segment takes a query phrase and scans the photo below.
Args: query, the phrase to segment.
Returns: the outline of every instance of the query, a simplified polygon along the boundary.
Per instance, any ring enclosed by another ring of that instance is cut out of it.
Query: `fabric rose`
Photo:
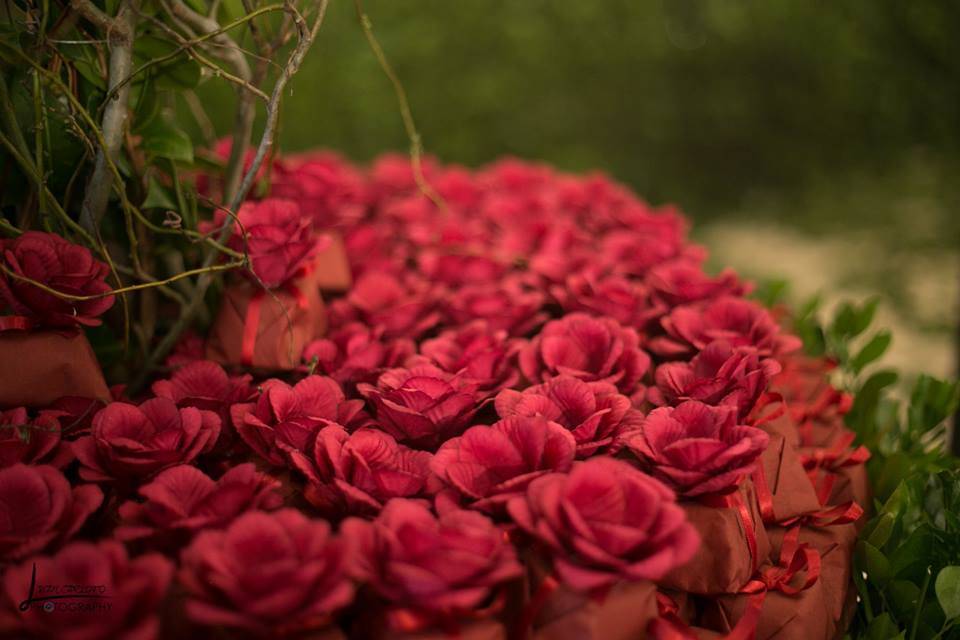
[[[348,559],[343,541],[331,534],[328,522],[310,519],[295,509],[283,509],[272,513],[254,511],[242,515],[223,531],[202,531],[181,554],[180,582],[187,590],[186,614],[194,623],[212,627],[226,627],[268,637],[314,631],[329,624],[332,615],[352,602],[354,589],[345,572]]]
[[[583,312],[602,317],[610,317],[625,326],[642,327],[652,320],[662,315],[667,310],[664,305],[651,299],[649,288],[642,283],[625,277],[613,274],[602,276],[587,272],[573,274],[567,277],[564,285],[556,285],[551,288],[551,292],[566,312]]]
[[[420,347],[420,355],[411,359],[407,366],[423,363],[433,364],[447,372],[461,375],[475,382],[480,392],[491,395],[504,388],[514,386],[520,378],[514,359],[522,344],[519,340],[509,338],[505,330],[491,331],[486,321],[478,320],[458,328],[445,331],[436,338],[424,341]]]
[[[59,423],[62,436],[66,438],[72,438],[90,433],[93,418],[100,410],[106,406],[104,402],[100,400],[73,396],[63,396],[52,403],[49,408],[51,414],[56,414]],[[111,389],[111,393],[115,398],[114,389]]]
[[[40,463],[52,465],[59,468],[64,466],[73,459],[72,450],[61,441],[62,434],[61,425],[58,418],[63,412],[52,410],[39,412],[35,417],[31,418],[26,408],[20,407],[0,412],[0,469],[17,463],[36,464]]]
[[[15,637],[55,638],[59,640],[88,640],[94,638],[107,638],[119,640],[153,640],[160,637],[160,620],[157,614],[173,575],[173,564],[160,554],[150,553],[130,559],[122,544],[111,539],[97,543],[77,542],[69,544],[55,555],[34,557],[7,570],[3,577],[3,590],[0,611],[0,628],[13,633]],[[78,585],[89,588],[93,595],[102,595],[103,599],[92,599],[88,590],[75,598],[61,597],[56,600],[48,600],[38,597],[24,610],[19,605],[35,594],[31,592],[31,585]]]
[[[372,522],[353,518],[346,520],[341,527],[342,535],[352,546],[353,573],[394,610],[411,610],[438,623],[457,622],[485,603],[503,583],[520,577],[523,570],[511,545],[497,526],[487,517],[477,512],[454,509],[436,517],[420,502],[397,498],[388,502],[378,518]]]
[[[594,318],[582,313],[571,313],[558,320],[550,321],[533,340],[520,352],[519,361],[522,372],[531,382],[544,382],[560,375],[569,375],[588,382],[605,382],[615,385],[621,392],[628,395],[637,392],[641,379],[650,367],[650,357],[639,348],[639,336],[635,330],[622,326],[611,318]]]
[[[342,223],[355,221],[363,215],[367,197],[364,177],[352,166],[336,154],[328,152],[320,152],[288,157],[278,162],[271,178],[271,196],[298,202],[304,214],[310,218],[315,229],[322,230]]]
[[[184,543],[196,532],[203,529],[221,528],[246,511],[275,509],[281,506],[283,500],[278,492],[281,483],[269,476],[257,472],[253,463],[244,463],[231,468],[219,479],[215,481],[192,465],[182,465],[170,468],[160,473],[149,483],[140,487],[138,492],[145,502],[127,501],[119,507],[120,523],[114,534],[118,540],[127,541],[145,538],[169,538],[175,546]]]
[[[376,429],[361,429],[350,435],[341,425],[331,424],[319,430],[309,451],[289,451],[291,464],[308,479],[304,497],[324,513],[334,517],[346,514],[376,515],[388,499],[395,497],[415,497],[425,494],[431,454],[400,445],[388,434]]]
[[[17,276],[32,279],[62,293],[78,296],[95,296],[111,290],[105,280],[109,272],[108,265],[95,259],[87,248],[69,242],[56,234],[34,231],[27,231],[15,239],[0,242],[0,264]],[[94,326],[102,324],[98,318],[114,304],[114,298],[110,296],[81,301],[65,299],[46,292],[36,286],[5,273],[0,273],[0,299],[16,314],[25,317],[38,326],[56,328],[71,328],[79,325]]]
[[[613,453],[620,445],[621,436],[638,427],[643,418],[642,414],[632,407],[631,400],[618,392],[615,386],[607,383],[587,383],[577,378],[562,375],[542,384],[526,388],[521,392],[508,389],[501,392],[494,401],[498,414],[504,418],[515,416],[541,416],[570,430],[577,444],[577,457],[584,458],[602,452]]]
[[[621,581],[657,580],[674,568],[684,564],[693,556],[699,545],[699,537],[675,501],[675,496],[667,487],[623,461],[605,457],[598,457],[575,465],[569,474],[551,473],[533,481],[524,495],[513,498],[507,506],[510,515],[519,527],[541,544],[552,558],[556,576],[572,590],[593,591]]]
[[[494,284],[477,284],[464,286],[454,290],[444,302],[444,310],[450,324],[463,324],[478,319],[485,320],[491,330],[503,330],[512,336],[524,336],[541,324],[547,316],[541,311],[546,301],[544,294],[526,287],[516,278],[509,278]]]
[[[321,241],[311,227],[311,222],[302,212],[297,202],[279,198],[270,198],[260,201],[248,201],[241,206],[237,214],[236,228],[229,245],[236,251],[244,251],[249,255],[251,271],[269,288],[280,287],[302,274],[304,270],[322,247]],[[209,232],[226,224],[226,213],[219,209],[213,222],[201,225],[201,231]]]
[[[768,386],[770,379],[780,371],[780,365],[773,358],[761,358],[754,347],[733,348],[726,341],[718,340],[709,344],[689,362],[668,362],[658,367],[655,372],[656,389],[648,393],[648,398],[658,405],[668,404],[675,405],[687,400],[695,400],[710,405],[728,405],[736,408],[738,421],[746,419]]]
[[[45,465],[31,466],[17,464],[0,470],[0,560],[7,562],[16,560],[67,541],[76,533],[90,515],[99,508],[103,499],[102,491],[95,485],[82,485],[72,488],[62,473],[53,467]]]
[[[74,453],[81,463],[80,476],[88,481],[140,480],[169,467],[191,462],[199,455],[212,450],[218,438],[221,426],[220,419],[215,413],[191,407],[178,408],[174,402],[166,398],[152,398],[137,406],[122,402],[113,402],[97,413],[93,420],[92,434],[79,439],[72,444]]]
[[[183,334],[171,353],[164,362],[164,366],[174,370],[192,362],[201,361],[206,359],[205,350],[205,339],[192,330],[188,330]]]
[[[401,368],[387,371],[379,378],[376,386],[365,384],[358,385],[358,390],[374,406],[379,426],[399,441],[404,442],[415,448],[434,450],[444,441],[462,432],[480,407],[476,384],[460,375],[448,373],[429,365],[421,365],[408,369]]]
[[[516,416],[502,419],[490,426],[482,425],[470,427],[462,436],[448,440],[439,448],[429,466],[438,479],[471,504],[472,508],[495,514],[499,513],[510,498],[523,493],[530,482],[546,473],[568,471],[573,463],[576,452],[576,442],[572,434],[564,427],[543,417]]]
[[[155,396],[171,399],[180,407],[193,407],[215,412],[220,416],[224,434],[229,426],[230,408],[233,404],[248,402],[255,398],[257,393],[249,374],[229,376],[219,364],[208,360],[202,360],[187,364],[175,371],[169,379],[155,381],[151,388]]]
[[[762,429],[737,424],[736,413],[732,407],[711,407],[698,401],[686,401],[675,407],[656,408],[647,416],[639,430],[626,439],[626,445],[641,461],[651,474],[663,481],[681,496],[692,497],[729,491],[733,489],[755,469],[759,457],[767,447],[769,437]]]
[[[302,358],[308,366],[316,362],[315,371],[331,377],[342,385],[353,384],[360,382],[373,383],[385,369],[399,367],[416,352],[416,344],[410,338],[384,338],[382,328],[374,329],[359,323],[349,323],[324,338],[312,342],[305,347]]]
[[[780,356],[796,350],[801,346],[800,340],[794,336],[782,333],[771,314],[757,303],[749,300],[724,295],[703,305],[684,305],[676,308],[667,316],[661,319],[661,323],[667,335],[652,339],[648,345],[651,350],[664,357],[684,357],[703,349],[713,340],[724,340],[734,347],[750,346],[756,348],[761,357]]]
[[[256,402],[236,404],[231,409],[232,423],[241,437],[251,449],[271,464],[278,466],[286,464],[286,452],[290,450],[306,450],[321,427],[330,423],[350,424],[357,417],[363,401],[346,399],[341,388],[333,379],[315,375],[304,378],[293,387],[279,380],[271,379],[261,385],[262,391]]]
[[[335,329],[351,322],[360,322],[380,331],[383,336],[390,338],[404,337],[415,339],[437,324],[440,316],[434,310],[435,303],[426,283],[413,277],[402,278],[386,271],[367,271],[357,279],[345,299],[335,300],[331,305],[331,326]]]
[[[738,296],[746,295],[751,288],[740,281],[735,272],[727,268],[715,278],[710,278],[696,262],[681,259],[654,266],[647,275],[645,281],[652,291],[653,297],[665,307],[672,308],[680,305],[727,295]]]

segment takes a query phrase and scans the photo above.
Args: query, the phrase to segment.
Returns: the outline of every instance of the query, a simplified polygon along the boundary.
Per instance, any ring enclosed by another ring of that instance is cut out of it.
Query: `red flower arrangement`
[[[705,252],[686,241],[686,222],[673,208],[655,209],[601,176],[574,177],[511,159],[474,173],[425,159],[422,173],[447,203],[441,208],[423,194],[405,157],[384,157],[365,173],[331,154],[273,159],[271,197],[242,205],[232,246],[249,252],[256,277],[294,305],[295,341],[272,340],[282,331],[246,332],[249,311],[261,303],[249,281],[228,285],[221,310],[232,318],[229,331],[218,319],[208,338],[190,336],[166,363],[171,371],[133,402],[59,394],[43,402],[0,407],[0,559],[17,564],[4,572],[0,631],[23,635],[158,638],[162,616],[165,634],[216,628],[245,636],[389,637],[401,633],[448,634],[467,626],[503,636],[600,638],[619,625],[591,623],[619,608],[641,617],[623,629],[642,634],[657,586],[675,586],[686,568],[684,589],[703,599],[736,599],[778,570],[770,541],[785,526],[817,522],[858,486],[850,470],[821,470],[822,446],[848,442],[839,420],[850,401],[824,382],[824,363],[806,363],[793,354],[799,341],[783,331],[771,313],[744,297],[751,287],[729,271],[710,277],[701,267]],[[26,234],[2,246],[7,270],[83,296],[106,291],[104,265],[54,235]],[[54,617],[21,608],[34,564],[44,580],[104,583],[116,600],[114,612],[102,618]],[[94,324],[113,299],[70,305],[6,275],[0,279],[0,296],[12,311],[58,329]],[[310,270],[330,228],[342,235],[355,284],[324,308]],[[845,474],[821,506],[783,498],[791,482],[808,482],[801,461],[819,473]],[[221,211],[211,224],[232,224]]]

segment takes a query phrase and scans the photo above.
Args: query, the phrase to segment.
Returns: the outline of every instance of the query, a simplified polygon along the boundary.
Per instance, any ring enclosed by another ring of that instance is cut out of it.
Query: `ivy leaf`
[[[154,157],[160,157],[182,162],[189,163],[193,162],[193,147],[191,139],[184,131],[160,118],[156,118],[140,131],[143,138],[142,148]]]
[[[849,365],[855,374],[859,374],[866,366],[880,358],[886,351],[892,340],[892,334],[888,331],[880,331],[869,340],[863,347],[850,361]]]
[[[960,566],[946,566],[938,574],[935,583],[935,591],[940,605],[948,619],[952,619],[960,616]]]
[[[147,209],[156,208],[174,210],[178,208],[171,196],[167,192],[152,175],[148,182],[147,194],[141,206],[142,209]]]

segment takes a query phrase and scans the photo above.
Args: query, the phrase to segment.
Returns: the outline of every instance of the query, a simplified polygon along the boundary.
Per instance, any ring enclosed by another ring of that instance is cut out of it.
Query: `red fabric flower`
[[[409,338],[384,338],[382,329],[372,329],[360,323],[349,323],[332,333],[329,337],[314,341],[305,347],[302,358],[308,365],[316,359],[316,371],[331,377],[342,385],[364,382],[373,383],[385,369],[399,367],[416,352],[416,344]]]
[[[305,496],[312,504],[331,516],[339,516],[345,514],[376,515],[388,499],[395,497],[414,497],[425,493],[431,454],[411,449],[399,444],[388,434],[376,429],[361,429],[350,435],[341,425],[332,424],[319,430],[309,450],[289,452],[291,464],[305,475],[308,481]]]
[[[770,437],[762,430],[754,427],[736,424],[736,411],[731,407],[712,407],[696,401],[687,401],[677,406],[655,409],[649,414],[639,430],[626,439],[626,444],[653,474],[673,488],[678,495],[691,497],[728,491],[733,489],[755,469],[758,458],[766,448]]]
[[[836,365],[823,358],[812,358],[797,354],[792,354],[783,360],[783,369],[772,381],[772,388],[782,395],[787,405],[789,416],[798,425],[810,420],[826,423],[842,424],[842,417],[850,410],[853,400],[852,396],[837,389],[830,384],[829,373]]]
[[[269,637],[313,631],[330,624],[330,616],[353,601],[354,590],[344,571],[348,560],[342,540],[332,535],[328,522],[310,519],[295,509],[283,509],[272,513],[250,512],[239,517],[225,531],[202,531],[181,555],[180,581],[189,593],[186,608],[187,616],[194,622],[205,626],[234,628]]]
[[[85,398],[77,396],[66,396],[59,398],[50,405],[50,413],[56,416],[59,423],[62,436],[68,438],[89,434],[92,426],[93,417],[106,405],[101,400]],[[115,398],[114,388],[110,390]],[[72,459],[72,451],[69,455]]]
[[[39,412],[36,417],[30,418],[27,408],[22,407],[0,412],[0,468],[7,467],[17,463],[35,464],[40,463],[49,464],[59,468],[64,466],[73,459],[72,450],[61,441],[61,424],[58,419],[62,412],[52,410]]]
[[[686,356],[703,349],[713,340],[726,340],[732,347],[750,346],[755,347],[761,356],[781,356],[801,348],[800,340],[794,336],[781,333],[778,325],[768,311],[753,301],[724,295],[703,305],[686,305],[675,308],[670,314],[662,319],[661,323],[667,335],[651,340],[649,346],[652,351],[664,357]]]
[[[675,504],[674,494],[662,484],[622,461],[605,457],[598,457],[575,465],[569,474],[549,474],[531,482],[525,495],[512,499],[508,504],[509,514],[522,529],[541,543],[553,558],[553,565],[559,579],[573,590],[589,591],[609,586],[620,580],[656,580],[689,560],[697,550],[700,542],[696,531],[686,520],[683,510]]]
[[[342,223],[355,221],[363,215],[368,195],[364,177],[352,166],[336,154],[329,152],[320,152],[288,157],[278,162],[272,176],[271,197],[288,199],[298,202],[304,214],[310,218],[315,229],[325,229]]]
[[[188,329],[182,336],[174,348],[171,354],[165,359],[164,366],[172,369],[176,369],[190,363],[198,361],[202,361],[206,359],[205,348],[205,339],[193,331]]]
[[[368,271],[359,277],[345,299],[337,300],[331,304],[331,324],[334,328],[341,327],[350,322],[358,321],[379,331],[387,338],[417,338],[435,325],[440,317],[433,309],[434,302],[425,282],[412,278],[403,279],[385,271]]]
[[[668,362],[657,368],[655,374],[657,388],[647,395],[657,405],[669,404],[674,405],[687,400],[695,400],[711,405],[727,405],[735,407],[739,421],[746,418],[768,386],[769,380],[780,371],[780,365],[773,358],[760,358],[756,349],[751,347],[732,348],[726,341],[719,340],[709,344],[689,362]]]
[[[644,276],[651,268],[675,258],[684,257],[696,261],[702,257],[700,249],[686,244],[687,221],[672,208],[665,208],[663,212],[653,212],[645,205],[636,205],[618,214],[626,228],[611,231],[601,241],[598,255],[603,264],[614,272],[632,276]]]
[[[622,326],[611,318],[594,318],[582,313],[571,313],[558,320],[549,322],[519,355],[520,368],[529,381],[537,382],[546,381],[560,375],[569,375],[589,382],[598,381],[613,384],[623,393],[630,394],[636,392],[640,381],[650,366],[650,357],[639,348],[639,337],[636,331]]]
[[[398,440],[416,448],[434,450],[444,441],[460,433],[469,423],[480,406],[478,401],[476,384],[458,375],[448,373],[429,365],[422,365],[407,369],[395,369],[385,372],[379,379],[376,387],[368,384],[358,384],[358,390],[375,408],[379,426]]]
[[[492,331],[503,330],[512,336],[524,336],[542,323],[547,317],[541,310],[547,300],[542,292],[529,289],[518,278],[507,278],[496,284],[479,284],[469,285],[456,289],[444,302],[446,314],[451,324],[464,324],[479,319],[485,320]]]
[[[62,473],[53,467],[45,465],[31,466],[17,464],[0,470],[0,560],[7,562],[20,559],[28,555],[63,543],[71,538],[87,519],[102,503],[103,495],[100,489],[94,485],[82,485],[72,488]]]
[[[710,299],[726,295],[741,296],[749,293],[750,287],[741,282],[735,272],[729,269],[724,270],[715,278],[710,278],[696,262],[680,259],[654,266],[647,275],[645,281],[652,291],[655,298],[665,306],[669,308],[702,300]]]
[[[98,543],[76,542],[65,547],[55,555],[35,557],[7,570],[3,577],[2,608],[0,612],[0,627],[19,637],[54,638],[60,640],[88,640],[94,638],[107,638],[119,640],[153,640],[159,637],[160,623],[157,613],[173,575],[173,563],[159,554],[151,553],[130,559],[122,544],[110,539]],[[86,587],[76,599],[69,597],[46,601],[34,591],[35,599],[24,612],[19,605],[31,596],[31,585],[75,585]],[[90,599],[89,595],[102,595],[103,599]]]
[[[490,519],[477,512],[453,509],[435,517],[422,502],[401,499],[389,501],[378,518],[372,522],[351,518],[345,521],[341,528],[343,536],[353,547],[353,573],[394,609],[412,610],[442,620],[456,620],[484,603],[499,586],[520,576],[523,570],[516,558],[514,550],[501,531]]]
[[[107,265],[95,259],[87,248],[71,243],[56,234],[33,231],[27,231],[17,238],[0,242],[0,264],[16,275],[32,279],[60,292],[78,296],[98,295],[111,290],[105,280],[109,272]],[[14,313],[28,318],[36,324],[44,327],[71,328],[79,325],[94,326],[102,324],[98,318],[114,304],[114,298],[110,296],[83,301],[69,300],[47,293],[34,285],[0,272],[0,300],[6,303]]]
[[[532,480],[552,471],[567,472],[573,463],[576,451],[576,441],[565,427],[542,417],[517,416],[503,419],[490,426],[480,425],[472,427],[459,437],[450,439],[441,445],[429,466],[439,479],[472,504],[472,508],[497,514],[511,497],[521,494]]]
[[[308,448],[319,429],[329,423],[351,424],[363,405],[361,400],[346,400],[341,388],[333,379],[314,375],[303,379],[293,387],[279,380],[271,379],[261,385],[262,392],[256,402],[233,405],[231,409],[232,422],[241,437],[254,451],[271,464],[279,466],[286,464],[286,452],[292,449],[303,451]]]
[[[282,505],[282,499],[278,492],[281,483],[269,476],[257,472],[253,464],[245,463],[231,468],[216,482],[194,466],[186,465],[172,467],[158,474],[153,481],[139,488],[138,494],[145,498],[145,502],[127,501],[119,507],[120,524],[115,531],[116,538],[125,541],[147,538],[169,537],[176,544],[183,543],[198,530],[223,527],[243,513],[252,510],[272,510]]]
[[[520,392],[508,389],[501,392],[495,400],[496,410],[501,417],[524,416],[542,416],[548,420],[561,424],[571,432],[577,442],[577,457],[584,458],[600,452],[614,452],[619,445],[619,440],[622,435],[638,427],[644,416],[633,408],[630,399],[618,393],[615,386],[605,383],[588,383],[570,376],[559,376],[545,383],[527,388]]]
[[[521,340],[509,338],[505,330],[492,331],[486,321],[478,320],[461,327],[445,331],[436,338],[424,341],[420,347],[420,354],[409,361],[408,366],[424,363],[433,364],[450,373],[460,374],[476,383],[483,394],[493,394],[502,389],[516,384],[519,379],[515,358],[522,344]]]
[[[174,402],[165,398],[153,398],[137,406],[121,402],[112,402],[94,416],[91,436],[82,437],[73,443],[73,450],[81,464],[80,475],[83,479],[93,481],[124,480],[140,480],[169,467],[193,461],[199,454],[208,452],[214,447],[220,432],[220,419],[215,413],[190,407],[178,408]]]
[[[641,282],[614,274],[602,276],[587,272],[573,274],[567,277],[564,286],[558,285],[551,288],[551,292],[566,312],[585,312],[595,316],[610,317],[625,326],[642,327],[653,319],[662,315],[667,310],[664,305],[651,299],[650,290]]]

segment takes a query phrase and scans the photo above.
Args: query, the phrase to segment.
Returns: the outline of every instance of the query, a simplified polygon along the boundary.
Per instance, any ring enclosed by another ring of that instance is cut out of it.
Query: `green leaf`
[[[171,197],[155,178],[152,175],[149,179],[147,193],[146,197],[141,205],[142,209],[160,208],[166,210],[172,210],[176,211],[178,207]]]
[[[883,586],[890,580],[891,576],[890,563],[881,551],[867,541],[860,541],[857,546],[857,551],[860,556],[862,565],[867,573],[867,579],[871,582],[879,586]]]
[[[894,527],[896,520],[894,516],[888,513],[880,514],[866,541],[878,549],[883,547],[889,539]]]
[[[920,598],[921,591],[919,587],[912,582],[905,580],[892,580],[886,590],[887,598],[890,603],[895,615],[900,619],[910,619],[918,607]]]
[[[768,308],[772,307],[779,303],[783,302],[789,286],[787,280],[777,279],[763,280],[752,294],[752,297]]]
[[[899,633],[899,629],[888,612],[884,612],[873,619],[867,628],[865,636],[866,640],[888,640],[898,637]]]
[[[161,118],[155,118],[144,128],[140,132],[143,137],[143,149],[152,156],[165,158],[176,161],[191,163],[194,157],[192,141],[188,135],[180,129]]]
[[[960,616],[960,566],[946,566],[938,574],[935,583],[935,591],[940,605],[948,619],[952,619]]]
[[[884,330],[879,332],[871,338],[851,360],[849,364],[854,373],[859,374],[864,367],[880,358],[885,353],[891,342],[892,336],[889,331]]]
[[[202,74],[202,70],[199,64],[183,52],[179,52],[176,57],[151,68],[150,72],[158,89],[169,89],[178,90],[194,88],[200,81]],[[179,47],[176,43],[152,36],[141,36],[136,41],[134,51],[138,66],[152,60],[166,56],[177,51]]]

